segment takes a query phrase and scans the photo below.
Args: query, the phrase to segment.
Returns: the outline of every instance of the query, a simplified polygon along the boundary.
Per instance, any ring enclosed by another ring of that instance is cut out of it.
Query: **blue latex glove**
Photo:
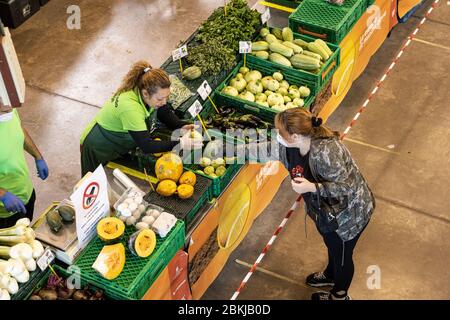
[[[43,180],[44,180],[48,177],[49,173],[48,167],[45,161],[46,160],[40,159],[35,161],[36,163],[37,173],[39,177]]]
[[[6,192],[4,196],[0,197],[0,201],[2,201],[6,210],[11,213],[17,213],[21,212],[25,214],[26,213],[26,209],[24,204],[20,198],[9,192]]]

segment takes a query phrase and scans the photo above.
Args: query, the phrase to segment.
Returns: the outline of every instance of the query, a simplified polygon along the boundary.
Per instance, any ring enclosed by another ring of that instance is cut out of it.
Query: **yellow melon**
[[[161,195],[167,197],[172,196],[177,190],[177,186],[175,182],[171,180],[164,180],[160,182],[159,183],[157,187],[156,192]]]
[[[181,158],[177,155],[173,153],[169,152],[161,156],[157,161],[155,165],[155,172],[157,177],[159,181],[166,180],[171,180],[177,182],[182,174],[183,172],[183,164]]]
[[[178,186],[177,191],[179,198],[183,199],[187,199],[191,197],[194,193],[194,187],[190,185],[186,184],[180,184],[182,185]]]
[[[183,173],[178,182],[180,184],[187,184],[193,186],[195,186],[196,182],[196,174],[190,171],[187,171]]]

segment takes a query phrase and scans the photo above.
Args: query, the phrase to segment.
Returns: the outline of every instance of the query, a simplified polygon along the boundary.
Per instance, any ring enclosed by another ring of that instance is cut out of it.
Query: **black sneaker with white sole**
[[[334,298],[330,292],[316,292],[312,294],[311,299],[312,300],[320,301],[335,300],[339,301],[340,300],[352,300],[350,296],[348,295],[347,294],[344,298],[338,299],[340,298]]]
[[[306,284],[312,287],[317,287],[334,286],[334,280],[327,278],[323,272],[315,272],[317,273],[310,274],[306,279]]]

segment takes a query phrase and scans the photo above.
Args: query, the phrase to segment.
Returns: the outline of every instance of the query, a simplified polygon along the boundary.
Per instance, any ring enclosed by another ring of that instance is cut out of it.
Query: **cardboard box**
[[[8,28],[4,28],[5,36],[1,37],[0,38],[0,96],[5,105],[10,105],[14,107],[20,107],[25,99],[25,83],[14,46]]]
[[[19,26],[31,17],[35,13],[39,10],[41,5],[39,0],[0,0],[0,16],[5,26],[13,28],[17,28]]]

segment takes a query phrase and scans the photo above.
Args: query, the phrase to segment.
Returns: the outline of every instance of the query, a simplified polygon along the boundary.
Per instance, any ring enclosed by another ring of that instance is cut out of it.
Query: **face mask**
[[[301,150],[304,150],[310,147],[306,144],[308,143],[307,138],[301,135],[294,134],[292,137],[293,143],[287,142],[278,132],[277,137],[277,141],[284,146],[288,148],[297,148]]]
[[[11,110],[11,112],[0,114],[0,122],[8,122],[13,119],[13,113]]]
[[[290,143],[285,140],[278,132],[277,134],[277,141],[282,145],[288,148],[292,148],[297,147],[297,143]]]

